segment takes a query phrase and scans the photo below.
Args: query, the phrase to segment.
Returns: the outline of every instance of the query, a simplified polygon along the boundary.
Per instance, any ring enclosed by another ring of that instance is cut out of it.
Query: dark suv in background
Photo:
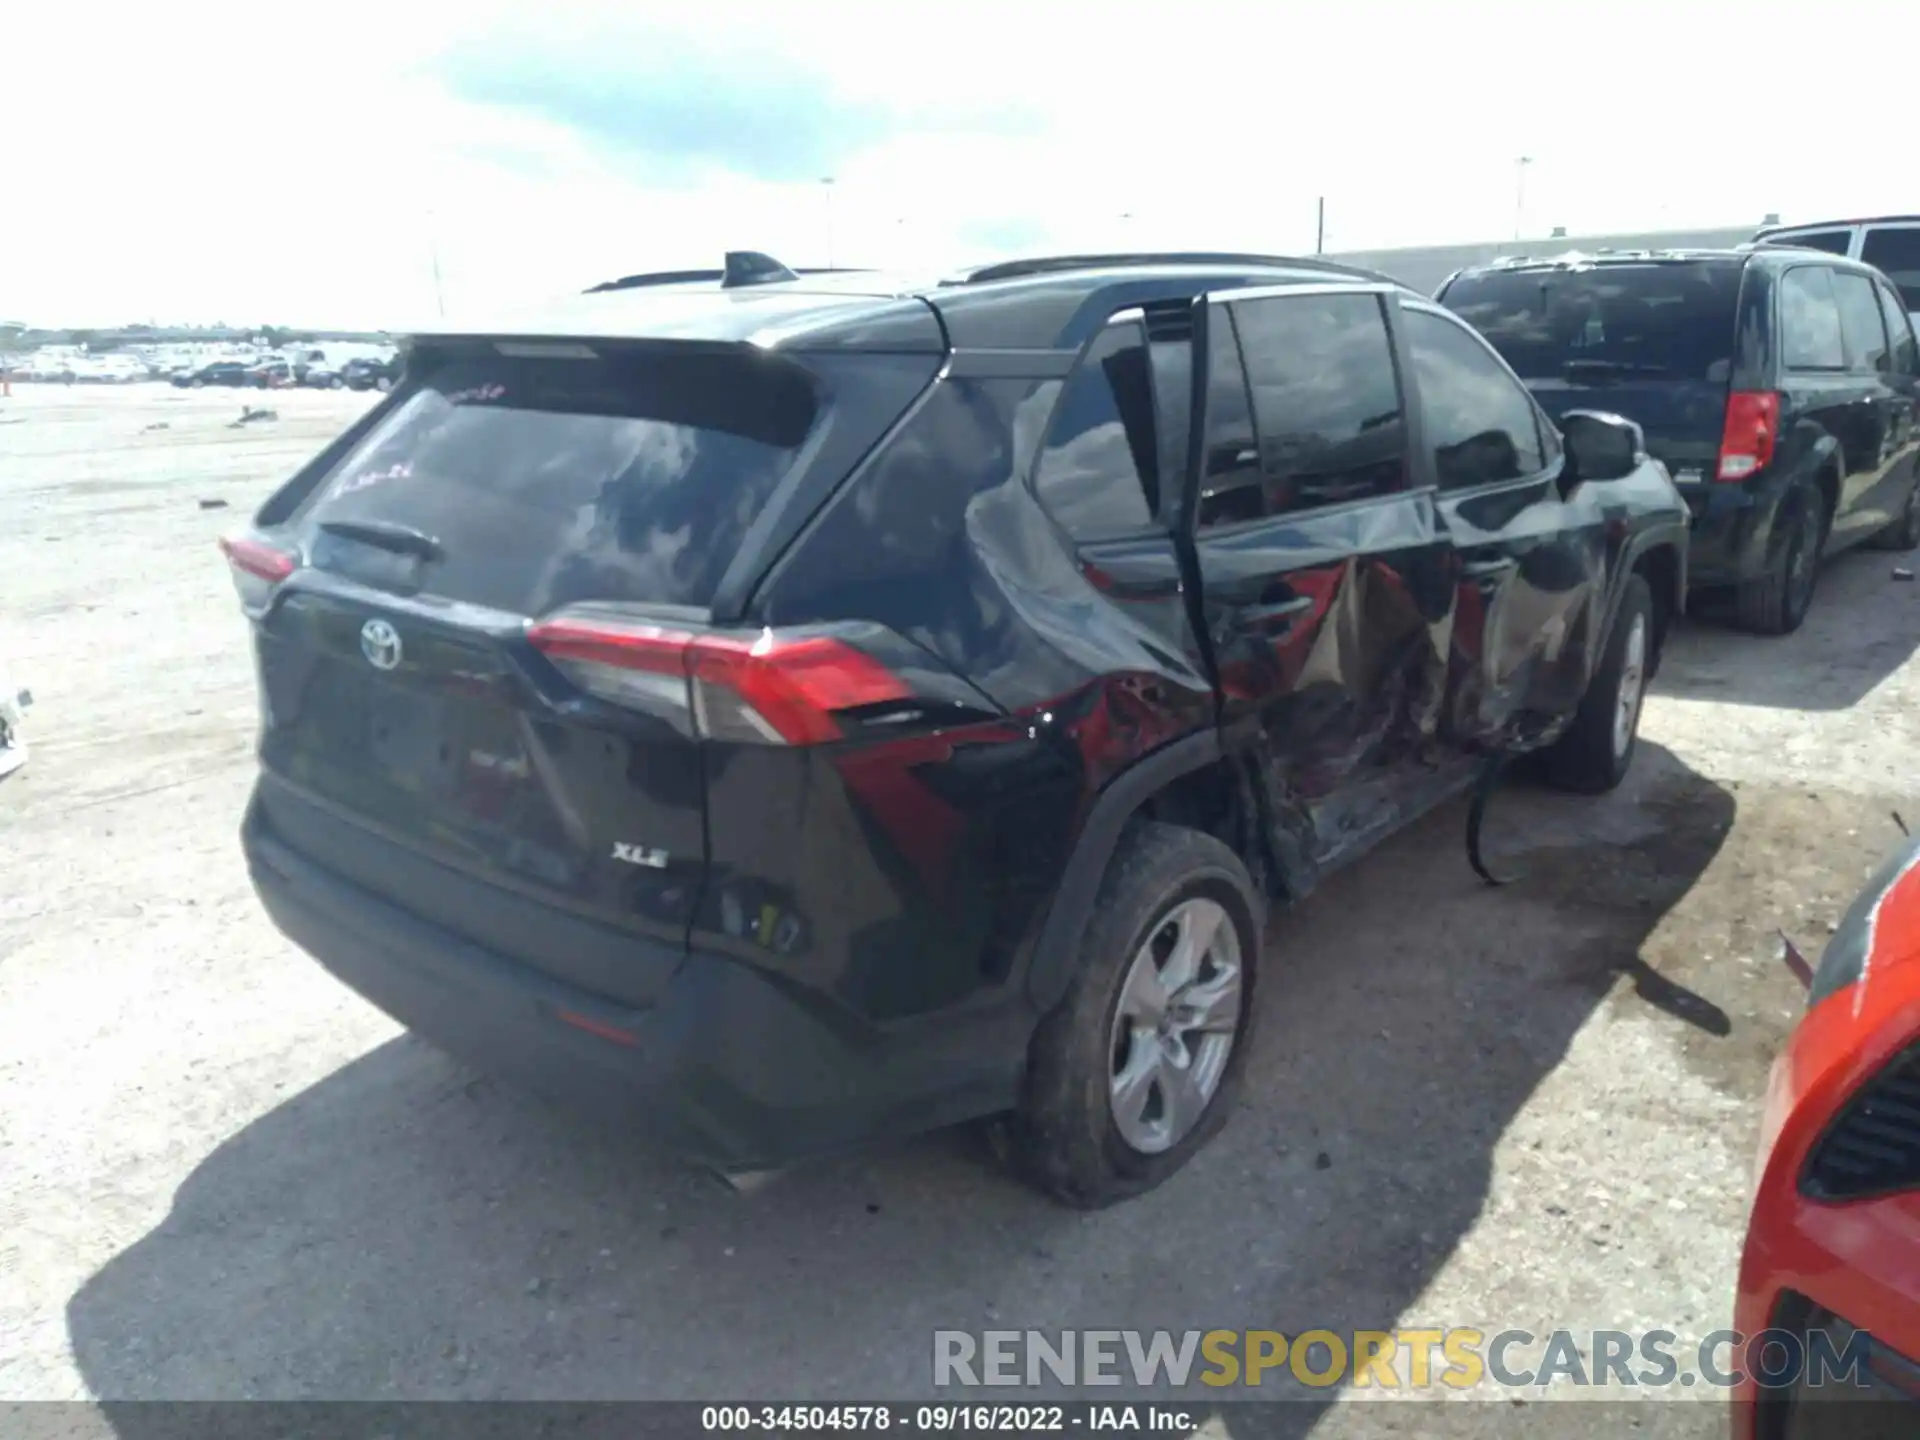
[[[1690,574],[1695,586],[1731,588],[1740,621],[1756,631],[1778,634],[1798,629],[1812,601],[1820,558],[1866,541],[1904,550],[1920,544],[1916,341],[1905,303],[1886,277],[1866,264],[1812,251],[1770,246],[1727,251],[1636,252],[1508,261],[1456,273],[1436,297],[1479,328],[1556,416],[1578,407],[1610,408],[1640,423],[1652,453],[1667,463],[1693,514]]]
[[[711,273],[630,277],[525,323],[413,338],[402,383],[272,497],[227,551],[256,643],[264,722],[244,842],[257,890],[279,927],[365,996],[457,1054],[647,1125],[724,1170],[752,1170],[871,1139],[996,1114],[1024,1172],[1068,1202],[1095,1206],[1144,1190],[1179,1167],[1232,1112],[1262,969],[1262,916],[1470,781],[1495,755],[1543,750],[1550,775],[1588,792],[1616,785],[1632,756],[1642,690],[1684,591],[1685,508],[1629,422],[1569,413],[1556,428],[1485,342],[1444,310],[1378,277],[1319,262],[1232,255],[1115,256],[1006,262],[923,284],[864,273],[802,276],[750,253]]]

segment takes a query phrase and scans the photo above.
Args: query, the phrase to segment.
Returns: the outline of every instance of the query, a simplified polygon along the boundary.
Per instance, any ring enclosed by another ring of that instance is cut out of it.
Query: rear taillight
[[[298,567],[297,555],[254,536],[222,537],[219,544],[229,563],[232,576],[243,607],[250,612],[262,609],[274,588]]]
[[[1780,398],[1777,393],[1764,391],[1750,392],[1734,391],[1728,397],[1716,476],[1719,481],[1740,481],[1764,468],[1772,459],[1777,437]]]
[[[528,629],[528,640],[571,680],[599,698],[660,714],[695,736],[738,742],[802,745],[835,740],[843,735],[836,711],[908,698],[911,690],[879,662],[842,640],[822,635],[783,636],[769,628],[754,636],[698,634],[625,619],[559,615],[536,623]]]

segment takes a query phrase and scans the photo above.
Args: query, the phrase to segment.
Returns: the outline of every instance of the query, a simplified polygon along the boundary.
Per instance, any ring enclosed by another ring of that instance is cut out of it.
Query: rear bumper
[[[998,1112],[1015,1103],[1032,1019],[1024,1007],[919,1018],[907,1029],[879,1030],[740,961],[695,953],[685,958],[655,1005],[640,1010],[618,1006],[468,941],[314,865],[273,835],[256,805],[250,807],[241,835],[255,889],[277,927],[342,981],[401,1023],[473,1066],[660,1140],[694,1159],[731,1171],[772,1168],[811,1156]]]
[[[1779,496],[1769,487],[1750,488],[1744,484],[1699,483],[1681,487],[1690,512],[1689,583],[1694,588],[1733,585],[1758,578],[1765,572]]]

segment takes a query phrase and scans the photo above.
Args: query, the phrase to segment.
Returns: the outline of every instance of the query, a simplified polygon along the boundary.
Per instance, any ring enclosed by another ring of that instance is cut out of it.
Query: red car
[[[1753,1373],[1736,1388],[1732,1427],[1737,1440],[1800,1440],[1817,1436],[1920,1435],[1920,843],[1908,843],[1876,873],[1845,915],[1815,970],[1789,948],[1787,960],[1809,987],[1809,1008],[1773,1068],[1767,1094],[1753,1206],[1739,1278],[1734,1327],[1750,1340],[1739,1369]]]

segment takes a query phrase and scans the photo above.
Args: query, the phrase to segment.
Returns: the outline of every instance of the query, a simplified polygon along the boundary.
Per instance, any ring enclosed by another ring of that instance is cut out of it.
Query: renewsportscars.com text
[[[1290,1384],[1407,1390],[1594,1388],[1734,1387],[1749,1377],[1768,1387],[1796,1383],[1865,1387],[1870,1338],[1854,1332],[1841,1347],[1825,1334],[1773,1329],[1748,1337],[1730,1330],[1714,1331],[1695,1344],[1683,1344],[1674,1331],[1531,1331],[1436,1327],[1338,1333],[1321,1328],[1290,1334],[1269,1330],[1153,1331],[934,1331],[933,1382],[938,1387],[1098,1386],[1249,1387]]]

